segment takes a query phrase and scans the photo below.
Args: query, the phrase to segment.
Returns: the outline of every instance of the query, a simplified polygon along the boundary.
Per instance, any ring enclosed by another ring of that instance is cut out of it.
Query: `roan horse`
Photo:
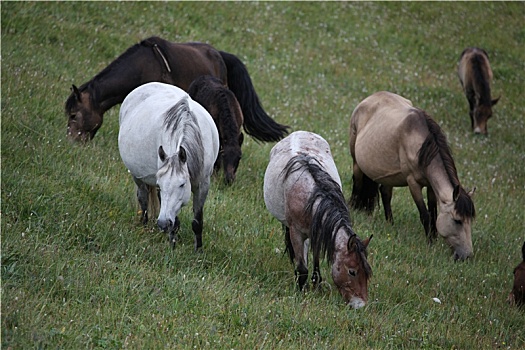
[[[193,81],[188,89],[188,93],[192,99],[206,108],[213,118],[219,132],[220,146],[220,150],[215,165],[217,171],[222,165],[226,184],[232,184],[235,179],[237,170],[242,154],[241,148],[243,141],[243,136],[241,129],[243,122],[243,116],[242,111],[234,94],[218,79],[212,76],[202,76]]]
[[[157,221],[159,228],[169,233],[170,245],[175,246],[180,223],[177,216],[183,206],[187,204],[193,191],[193,218],[192,227],[195,237],[195,250],[200,249],[202,245],[203,207],[208,193],[213,166],[218,153],[219,145],[218,132],[212,118],[204,108],[192,100],[186,92],[172,85],[160,83],[148,83],[137,88],[128,95],[121,106],[119,119],[120,125],[118,141],[121,158],[132,175],[137,187],[137,196],[142,212],[142,221],[145,225],[148,220],[148,202],[157,199],[157,187],[160,188],[160,213]]]
[[[104,113],[115,105],[121,103],[132,90],[141,85],[150,82],[161,82],[174,85],[186,90],[194,79],[202,75],[211,75],[220,79],[230,88],[237,98],[242,109],[246,124],[245,129],[248,134],[261,141],[278,141],[286,135],[288,127],[277,123],[266,114],[261,105],[245,65],[235,56],[226,52],[218,51],[209,45],[201,43],[173,43],[157,37],[151,37],[131,47],[121,55],[92,79],[78,88],[73,84],[72,91],[65,104],[65,112],[68,117],[68,137],[73,140],[87,141],[93,138],[102,124]]]
[[[350,202],[352,207],[372,212],[378,200],[378,187],[381,194],[386,220],[393,222],[391,203],[393,188],[408,186],[413,199],[418,209],[421,222],[430,241],[439,233],[453,249],[455,259],[465,259],[473,254],[471,235],[471,225],[476,212],[471,197],[471,193],[467,193],[460,184],[452,155],[445,136],[438,124],[423,110],[413,107],[411,101],[390,92],[378,92],[363,100],[353,111],[350,124],[350,152],[353,159],[353,187]],[[427,187],[428,211],[424,201],[422,187]],[[439,204],[439,215],[436,213]]]
[[[272,147],[270,159],[264,178],[264,198],[267,210],[283,224],[287,250],[291,259],[296,265],[295,273],[300,290],[305,286],[308,276],[308,250],[310,243],[312,248],[314,269],[312,276],[313,285],[317,287],[322,280],[319,267],[319,260],[321,253],[332,265],[332,276],[334,282],[345,301],[355,308],[360,308],[366,304],[368,297],[368,281],[371,274],[371,269],[367,259],[366,249],[371,237],[362,242],[352,230],[348,209],[342,193],[341,182],[327,142],[321,136],[305,131],[296,131]]]
[[[458,75],[465,94],[469,104],[469,113],[471,121],[471,127],[476,134],[488,134],[487,125],[488,119],[492,117],[492,107],[498,102],[499,98],[491,100],[491,88],[490,86],[493,75],[489,62],[488,55],[485,50],[477,48],[467,48],[462,52],[458,67]]]

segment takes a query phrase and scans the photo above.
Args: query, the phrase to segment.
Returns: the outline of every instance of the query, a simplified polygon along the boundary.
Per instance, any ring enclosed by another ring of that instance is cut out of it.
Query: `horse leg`
[[[434,239],[437,238],[437,229],[436,225],[437,215],[437,199],[435,193],[431,187],[427,187],[427,196],[428,208],[430,215],[430,231],[431,235],[430,239]]]
[[[412,179],[408,179],[408,183],[411,195],[418,209],[420,216],[420,220],[424,227],[426,235],[431,243],[430,222],[430,216],[424,201],[422,193],[422,189],[420,185],[416,181]]]
[[[466,89],[465,92],[467,99],[469,103],[469,114],[471,122],[471,128],[474,129],[474,110],[476,101],[475,92],[473,89]]]
[[[141,210],[141,221],[143,225],[146,225],[148,221],[148,208],[149,190],[149,186],[145,183],[135,177],[133,177],[133,179],[137,186],[137,197]]]
[[[381,185],[379,188],[381,195],[386,220],[392,224],[393,224],[393,217],[391,207],[391,202],[393,191],[393,187]]]
[[[319,252],[314,252],[313,259],[313,273],[311,278],[312,282],[314,288],[317,288],[320,284],[322,282],[322,278],[320,273],[319,260],[320,260],[319,256]],[[308,254],[308,245],[310,244],[306,245],[307,240],[306,242],[305,240],[305,246],[304,255]]]
[[[291,244],[295,254],[294,258],[296,265],[295,273],[297,285],[301,291],[304,287],[308,277],[308,271],[305,253],[304,249],[305,245],[305,241],[302,236],[301,232],[293,227],[290,230],[290,238]]]
[[[193,196],[193,210],[194,218],[192,222],[192,229],[194,233],[195,238],[195,242],[194,246],[196,251],[201,250],[202,246],[203,217],[203,209],[206,198],[208,193],[210,181],[209,178],[201,183],[196,189]]]

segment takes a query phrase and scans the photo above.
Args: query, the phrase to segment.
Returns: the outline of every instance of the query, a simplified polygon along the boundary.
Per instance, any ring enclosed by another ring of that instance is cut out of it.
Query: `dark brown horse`
[[[224,170],[224,179],[229,186],[233,183],[242,154],[241,148],[244,137],[241,131],[243,123],[243,117],[241,108],[234,94],[224,85],[222,81],[210,75],[203,75],[193,81],[188,89],[188,95],[195,101],[201,104],[211,115],[219,132],[220,148],[219,155],[215,163],[215,169],[218,170],[222,166]],[[257,127],[255,124],[251,127]]]
[[[485,50],[477,48],[467,48],[462,52],[458,67],[458,75],[467,99],[469,103],[469,113],[471,121],[471,126],[475,134],[488,134],[487,123],[488,119],[492,117],[492,107],[498,102],[499,98],[491,100],[491,88],[490,86],[493,75],[489,62],[488,55]]]
[[[522,247],[522,262],[515,268],[513,272],[514,276],[514,282],[512,291],[509,296],[508,300],[509,300],[511,304],[515,304],[519,307],[525,307],[525,241]]]
[[[194,79],[202,75],[212,75],[224,82],[235,95],[238,100],[247,124],[246,132],[258,140],[265,142],[278,141],[286,135],[288,127],[277,123],[267,115],[263,109],[245,65],[234,55],[217,50],[209,45],[201,43],[173,43],[157,37],[151,37],[131,47],[92,79],[78,88],[73,84],[71,93],[65,104],[65,112],[68,117],[68,137],[73,140],[87,141],[93,138],[102,124],[104,113],[115,105],[121,103],[134,88],[149,82],[160,82],[175,85],[186,91]]]

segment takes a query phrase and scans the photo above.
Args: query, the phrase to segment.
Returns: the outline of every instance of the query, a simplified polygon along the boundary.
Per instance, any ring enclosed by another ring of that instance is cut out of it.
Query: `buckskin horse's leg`
[[[432,242],[431,238],[430,227],[430,216],[424,201],[421,189],[421,186],[412,178],[407,179],[407,180],[412,197],[418,209],[420,216],[420,220],[424,227],[426,235],[429,241]]]
[[[391,202],[393,190],[393,187],[381,185],[379,188],[380,189],[381,197],[384,209],[385,216],[386,220],[392,224],[393,224],[393,217],[391,207]]]
[[[433,187],[428,186],[427,189],[427,196],[428,208],[430,215],[430,232],[431,236],[430,239],[434,239],[437,238],[437,229],[436,225],[437,215],[437,199],[435,193],[432,188]]]

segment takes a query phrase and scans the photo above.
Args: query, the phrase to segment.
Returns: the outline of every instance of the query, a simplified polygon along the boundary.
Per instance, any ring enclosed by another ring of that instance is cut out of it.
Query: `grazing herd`
[[[296,282],[302,290],[308,281],[308,256],[310,249],[313,257],[312,283],[315,288],[322,280],[319,265],[322,257],[331,264],[333,281],[345,301],[355,309],[366,305],[368,298],[368,283],[372,270],[367,260],[367,248],[372,236],[363,240],[353,231],[338,172],[328,143],[319,135],[306,131],[296,131],[288,135],[290,128],[275,121],[263,110],[246,67],[236,56],[201,43],[173,43],[157,37],[151,37],[131,47],[92,79],[78,88],[74,85],[65,105],[68,122],[67,135],[73,141],[90,141],[101,126],[105,111],[120,103],[118,144],[121,157],[136,183],[142,223],[147,224],[148,218],[158,215],[157,225],[168,234],[170,245],[175,246],[180,225],[178,214],[193,194],[193,229],[196,250],[202,249],[203,211],[213,171],[223,168],[225,182],[230,185],[234,182],[242,154],[243,131],[260,142],[277,142],[272,149],[264,178],[264,198],[267,209],[283,225],[287,252],[295,266]],[[386,220],[393,223],[391,200],[394,187],[408,186],[429,241],[440,235],[452,249],[456,260],[466,259],[473,254],[471,231],[475,210],[471,195],[461,184],[444,132],[426,112],[412,105],[411,101],[393,93],[382,91],[371,95],[358,104],[350,119],[350,151],[353,162],[353,186],[348,205],[372,213],[381,196]],[[492,115],[492,107],[499,99],[492,100],[490,88],[492,73],[486,51],[469,47],[462,53],[458,67],[458,75],[470,107],[470,117],[474,133],[487,134],[487,121]],[[525,261],[514,270],[515,282],[508,301],[519,305],[525,305]],[[422,194],[423,187],[427,187],[427,205]],[[525,243],[521,252],[525,260]]]

